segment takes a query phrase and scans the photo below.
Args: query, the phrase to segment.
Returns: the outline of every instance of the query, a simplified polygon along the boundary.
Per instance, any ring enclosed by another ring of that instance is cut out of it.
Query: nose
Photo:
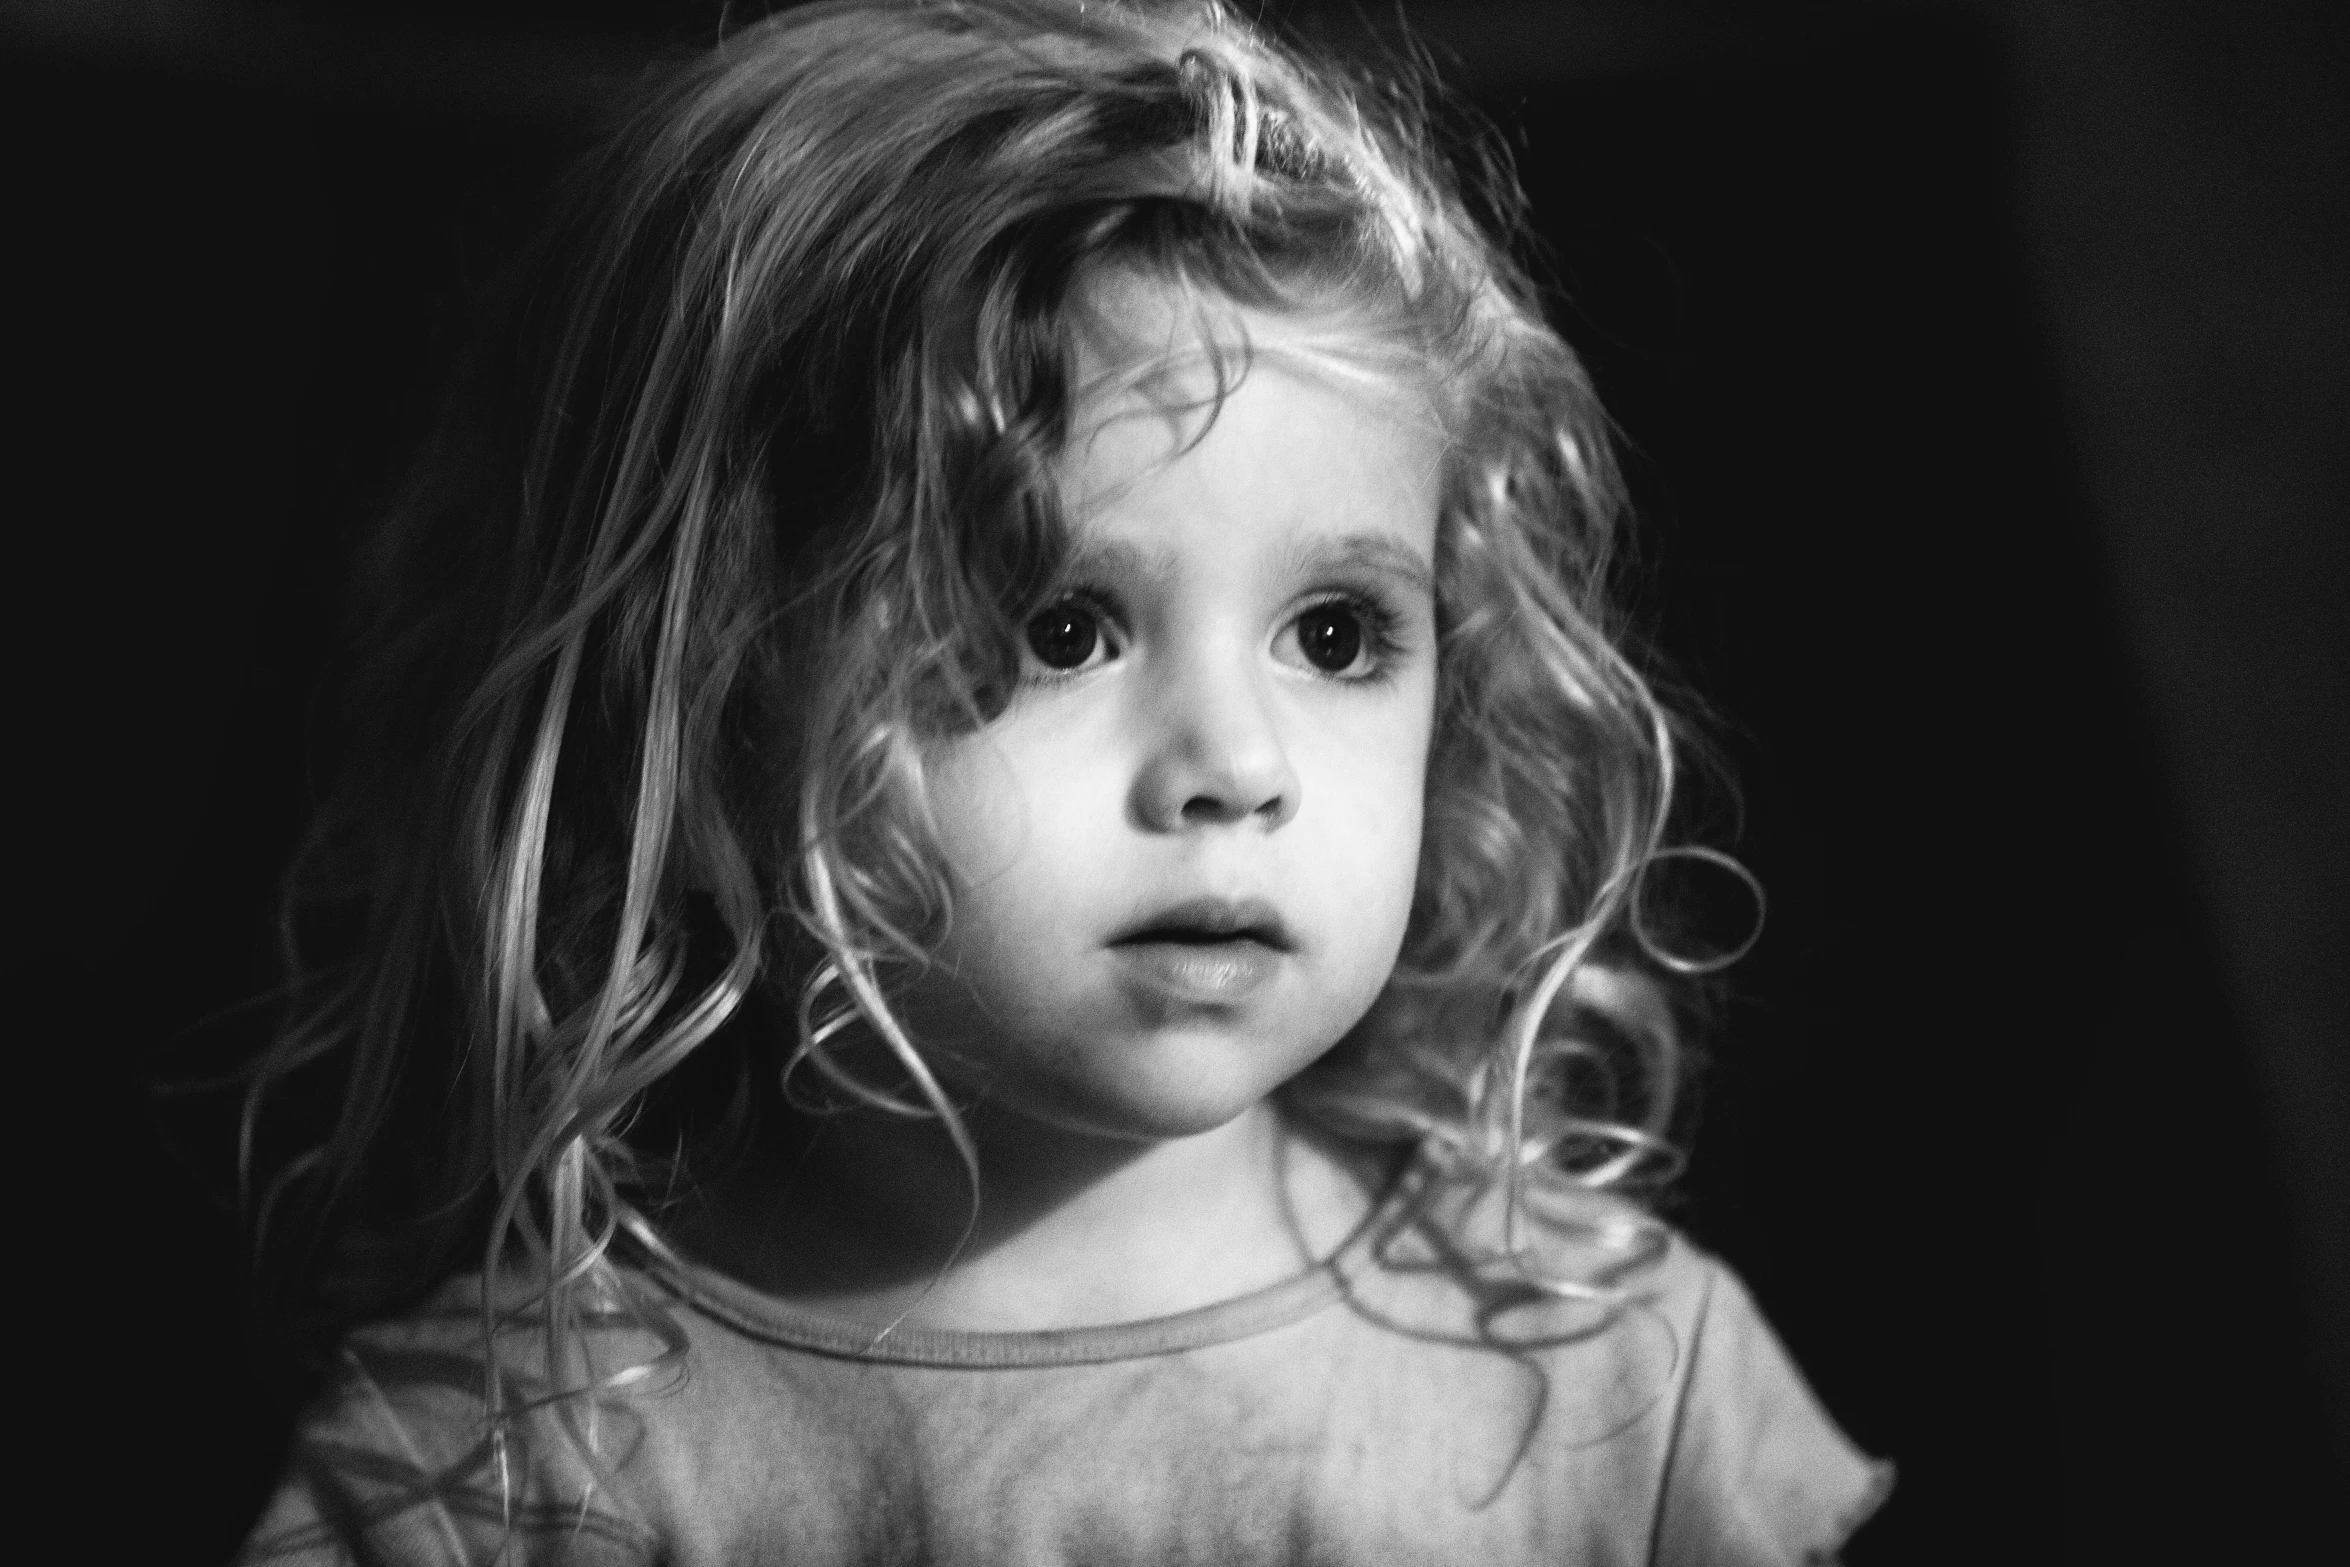
[[[1134,813],[1146,830],[1171,833],[1194,827],[1255,822],[1269,829],[1284,825],[1299,809],[1299,781],[1286,752],[1270,692],[1245,658],[1194,657],[1159,690],[1151,716],[1151,746],[1132,793]]]

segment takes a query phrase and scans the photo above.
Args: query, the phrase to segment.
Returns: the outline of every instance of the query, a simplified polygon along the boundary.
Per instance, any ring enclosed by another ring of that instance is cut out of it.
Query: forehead
[[[1260,362],[1312,377],[1398,425],[1437,425],[1437,403],[1425,360],[1378,326],[1365,312],[1340,302],[1275,311],[1244,306],[1209,290],[1186,286],[1132,270],[1102,268],[1083,276],[1071,299],[1073,436],[1081,438],[1103,420],[1146,410],[1162,413],[1196,404],[1210,408]]]
[[[1441,423],[1421,378],[1410,374],[1366,324],[1337,310],[1273,314],[1128,273],[1097,280],[1084,293],[1076,321],[1070,442],[1061,467],[1072,522],[1081,528],[1190,503],[1239,504],[1261,520],[1327,518],[1433,524],[1444,445]]]

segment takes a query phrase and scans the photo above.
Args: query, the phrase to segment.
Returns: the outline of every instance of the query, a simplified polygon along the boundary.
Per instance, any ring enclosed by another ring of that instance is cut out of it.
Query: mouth
[[[1151,1008],[1201,1009],[1217,1014],[1244,1005],[1276,980],[1295,945],[1277,910],[1262,900],[1191,899],[1147,916],[1114,937],[1109,945],[1128,981]]]
[[[1157,945],[1215,948],[1250,943],[1278,954],[1294,951],[1294,943],[1276,907],[1261,899],[1198,898],[1152,913],[1112,937],[1109,946],[1118,947]]]

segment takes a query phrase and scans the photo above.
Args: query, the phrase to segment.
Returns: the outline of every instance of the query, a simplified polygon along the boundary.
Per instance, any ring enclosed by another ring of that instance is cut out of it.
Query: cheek
[[[1015,953],[1000,933],[1032,928],[1040,870],[1036,857],[1052,845],[1039,842],[1035,823],[1052,819],[1049,802],[1035,801],[1019,757],[992,740],[962,740],[938,747],[926,757],[926,785],[931,816],[953,893],[953,916],[935,953],[937,960],[904,995],[902,1005],[918,1040],[970,1051],[986,1037],[970,1027],[975,1012],[991,1016],[1025,1012],[1020,993],[1006,984],[1020,974]]]
[[[1433,724],[1435,684],[1432,672],[1421,671],[1408,687],[1398,707],[1365,746],[1357,767],[1367,796],[1365,810],[1378,818],[1381,862],[1402,865],[1407,897],[1417,863]]]
[[[1040,850],[1035,824],[1054,819],[1048,784],[1053,774],[1020,748],[992,736],[955,741],[932,752],[928,758],[927,793],[940,844],[960,896],[984,895],[1020,879],[1021,872]]]
[[[1087,760],[1046,738],[1010,730],[944,747],[930,757],[928,786],[932,812],[955,892],[956,910],[944,956],[989,966],[998,955],[989,950],[999,933],[1041,931],[1056,924],[1086,884],[1087,867],[1098,866],[1100,845],[1089,841],[1087,826],[1100,815],[1081,808],[1082,799],[1102,787],[1087,771]]]
[[[1361,890],[1366,911],[1375,910],[1381,940],[1390,951],[1400,945],[1416,888],[1422,838],[1424,778],[1419,768],[1389,778],[1373,811],[1361,856],[1367,885]]]
[[[1318,783],[1327,806],[1318,853],[1331,867],[1330,889],[1349,917],[1364,926],[1364,937],[1376,945],[1400,940],[1416,882],[1424,809],[1430,702],[1416,692],[1417,699],[1344,737],[1344,743],[1332,747]]]

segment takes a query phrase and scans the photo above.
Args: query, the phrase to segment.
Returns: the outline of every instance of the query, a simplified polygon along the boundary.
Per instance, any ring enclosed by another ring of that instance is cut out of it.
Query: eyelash
[[[1322,678],[1338,684],[1376,684],[1392,678],[1394,662],[1410,650],[1404,632],[1406,617],[1374,591],[1342,590],[1325,593],[1306,602],[1281,626],[1282,635],[1289,635],[1301,620],[1317,611],[1340,606],[1358,618],[1371,666],[1361,674],[1347,675],[1317,670]],[[1099,636],[1113,649],[1106,663],[1124,655],[1123,636],[1113,593],[1099,587],[1077,584],[1053,596],[1023,622],[1023,629],[1038,616],[1063,607],[1079,610],[1094,620]],[[1024,681],[1047,684],[1088,672],[1084,668],[1064,670],[1045,665],[1032,653],[1024,653]]]
[[[1112,597],[1106,590],[1078,585],[1054,594],[1021,622],[1023,683],[1048,683],[1072,678],[1087,671],[1083,669],[1058,669],[1045,664],[1027,645],[1027,629],[1038,617],[1064,607],[1077,609],[1092,619],[1102,640],[1113,649],[1107,663],[1123,655],[1121,622]]]
[[[1371,666],[1362,674],[1348,675],[1323,672],[1323,678],[1342,684],[1371,684],[1385,682],[1393,677],[1395,663],[1409,648],[1404,636],[1405,617],[1377,594],[1353,590],[1327,593],[1304,604],[1282,627],[1285,635],[1309,614],[1335,606],[1344,608],[1358,618]]]

